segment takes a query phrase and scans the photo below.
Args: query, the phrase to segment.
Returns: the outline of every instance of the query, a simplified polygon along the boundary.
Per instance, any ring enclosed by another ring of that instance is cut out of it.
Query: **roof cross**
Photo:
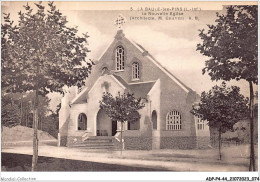
[[[126,17],[125,19],[122,15],[119,15],[114,22],[114,23],[117,27],[120,31],[121,30],[123,26],[123,25],[126,21]]]

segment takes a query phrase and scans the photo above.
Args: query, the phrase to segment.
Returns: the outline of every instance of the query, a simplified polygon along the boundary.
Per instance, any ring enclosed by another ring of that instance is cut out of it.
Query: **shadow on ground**
[[[38,161],[38,171],[169,171],[166,169],[156,169],[139,167],[111,164],[101,163],[86,161],[73,160],[57,158],[45,157],[39,156]],[[16,154],[6,153],[2,153],[2,171],[30,171],[31,169],[32,155]]]

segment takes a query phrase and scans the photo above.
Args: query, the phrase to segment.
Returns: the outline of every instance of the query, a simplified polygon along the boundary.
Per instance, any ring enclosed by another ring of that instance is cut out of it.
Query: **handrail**
[[[87,129],[82,136],[82,141],[84,141],[88,139],[89,137],[90,129],[88,127]]]
[[[120,132],[117,132],[114,136],[117,141],[120,142],[119,136],[120,134]]]

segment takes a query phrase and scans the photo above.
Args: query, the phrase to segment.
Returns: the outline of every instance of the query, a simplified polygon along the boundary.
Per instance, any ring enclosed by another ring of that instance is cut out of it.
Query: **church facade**
[[[93,67],[92,71],[86,81],[86,85],[81,89],[73,88],[62,98],[61,107],[59,114],[59,144],[62,146],[75,146],[83,143],[94,137],[111,138],[115,144],[119,142],[121,128],[121,124],[116,121],[112,121],[99,106],[99,102],[104,92],[108,92],[115,96],[119,93],[133,93],[136,98],[142,97],[145,107],[138,111],[141,117],[137,122],[128,123],[124,123],[123,129],[124,149],[144,149],[142,150],[178,148],[187,149],[204,147],[209,144],[209,129],[205,122],[194,116],[190,113],[193,104],[198,102],[199,98],[195,91],[189,88],[158,62],[150,53],[137,43],[126,38],[122,30],[118,30],[113,41],[101,56],[97,63]]]

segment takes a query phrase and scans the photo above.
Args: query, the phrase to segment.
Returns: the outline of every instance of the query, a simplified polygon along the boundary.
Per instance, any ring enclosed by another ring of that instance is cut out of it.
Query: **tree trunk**
[[[221,127],[220,125],[219,131],[219,135],[218,139],[219,141],[219,159],[220,161],[222,157],[221,152]]]
[[[26,111],[25,116],[26,123],[26,127],[28,127],[28,113],[27,112],[29,111]]]
[[[122,136],[123,134],[123,122],[121,122],[121,135],[120,139],[121,145],[121,154],[122,156],[123,144]]]
[[[3,141],[2,137],[3,135],[3,124],[1,124],[1,141]]]
[[[37,134],[38,126],[38,99],[39,101],[38,94],[38,88],[35,93],[36,93],[35,98],[35,104],[34,109],[35,109],[34,113],[33,122],[34,133],[33,140],[33,149],[32,166],[32,171],[37,171],[37,167],[38,153],[38,132]]]
[[[41,129],[43,132],[42,126],[43,128],[43,124],[42,121],[43,123],[42,117],[40,118],[41,122]]]
[[[250,160],[249,171],[256,171],[255,157],[254,150],[254,97],[253,88],[253,84],[250,80],[249,82],[250,90]]]
[[[23,112],[22,98],[23,98],[21,94],[21,102],[20,100],[21,104],[21,108],[20,111],[21,109],[20,113],[21,111],[20,116],[20,125],[22,126]]]

